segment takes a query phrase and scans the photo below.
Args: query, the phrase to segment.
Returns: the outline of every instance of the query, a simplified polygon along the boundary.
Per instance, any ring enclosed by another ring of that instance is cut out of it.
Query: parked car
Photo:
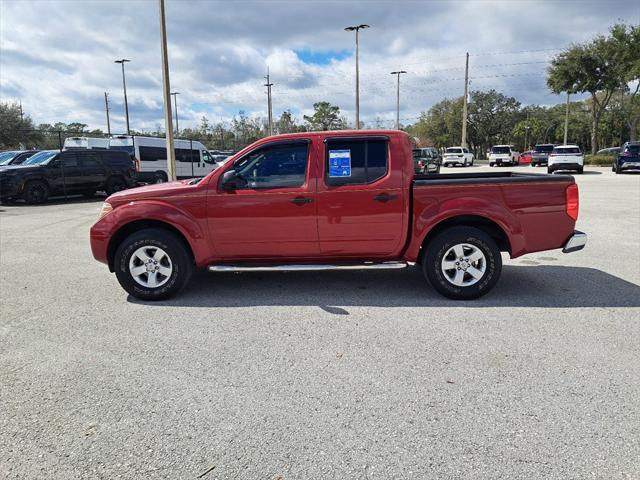
[[[548,162],[548,158],[549,154],[553,151],[555,145],[551,144],[537,144],[534,148],[532,156],[531,165],[533,167],[541,166],[545,165],[546,166]]]
[[[497,145],[493,146],[489,155],[489,167],[507,165],[519,165],[519,158],[520,154],[513,147],[509,145]]]
[[[0,167],[4,167],[14,165],[19,165],[36,153],[40,150],[20,150],[18,151],[9,151],[0,153]]]
[[[550,174],[560,170],[570,170],[580,174],[583,174],[584,157],[578,145],[564,145],[554,147],[553,151],[549,154],[548,161],[547,172]]]
[[[520,155],[519,162],[523,164],[530,164],[532,161],[533,150],[532,150],[521,153]]]
[[[472,153],[468,149],[464,147],[450,147],[445,150],[442,161],[442,165],[446,167],[459,165],[464,167],[469,166],[473,166],[474,161],[474,157]]]
[[[633,170],[640,170],[640,142],[626,142],[620,149],[619,153],[613,163],[612,170],[619,174],[624,173],[624,171]]]
[[[126,152],[117,152],[105,150],[72,150],[68,151],[46,150],[35,154],[21,165],[0,170],[0,198],[4,201],[22,198],[29,204],[43,203],[49,196],[75,194],[83,194],[89,196],[100,190],[111,194],[136,185],[136,174],[135,163]]]
[[[156,137],[134,136],[123,135],[110,138],[109,149],[125,151],[139,162],[139,181],[147,183],[163,183],[168,181],[166,139]],[[201,142],[182,139],[174,139],[174,145],[176,164],[176,178],[183,179],[202,177],[218,167],[217,162]]]
[[[514,258],[528,253],[560,248],[566,253],[584,248],[587,235],[574,230],[579,208],[578,187],[572,177],[500,172],[449,174],[416,177],[409,135],[400,131],[359,131],[309,132],[266,137],[249,146],[202,179],[149,186],[116,193],[108,198],[90,232],[92,253],[97,260],[107,264],[127,293],[144,300],[168,299],[186,285],[195,267],[219,271],[363,269],[400,269],[414,262],[420,264],[425,276],[438,292],[453,299],[474,299],[486,293],[497,283],[501,270],[501,252],[507,252]]]
[[[438,150],[433,147],[422,148],[414,149],[413,153],[415,169],[415,173],[420,174],[437,174],[440,172],[441,160],[441,156]]]

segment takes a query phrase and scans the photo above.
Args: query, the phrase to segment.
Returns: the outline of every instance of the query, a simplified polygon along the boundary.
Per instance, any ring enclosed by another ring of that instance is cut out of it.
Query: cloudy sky
[[[354,121],[354,34],[343,31],[345,26],[366,23],[372,27],[361,32],[361,119],[369,126],[391,126],[395,115],[395,78],[388,73],[401,68],[409,72],[401,80],[401,116],[407,124],[439,100],[462,95],[465,51],[470,53],[471,89],[494,88],[525,103],[552,104],[563,100],[549,93],[545,85],[545,70],[551,57],[567,46],[605,32],[614,22],[640,24],[640,4],[637,0],[565,1],[306,1],[206,1],[166,0],[172,90],[177,91],[180,127],[195,126],[204,114],[211,122],[228,121],[241,110],[252,116],[266,116],[266,89],[262,86],[268,66],[272,79],[274,117],[289,109],[299,119],[312,110],[313,103],[324,99],[339,106],[348,120]],[[131,126],[136,129],[153,129],[163,124],[158,5],[156,0],[121,1],[113,0],[0,0],[0,101],[21,100],[25,111],[38,123],[78,121],[105,130],[104,91],[110,92],[113,131],[124,131],[121,67],[112,61],[123,57],[133,60],[126,67]]]

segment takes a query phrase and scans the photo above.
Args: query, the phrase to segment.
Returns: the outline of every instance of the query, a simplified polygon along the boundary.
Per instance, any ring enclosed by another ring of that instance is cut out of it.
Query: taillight
[[[140,172],[140,162],[136,157],[135,162],[135,168],[136,174],[139,174]]]
[[[574,183],[570,185],[566,188],[566,212],[568,216],[577,221],[579,212],[579,190],[578,185]]]

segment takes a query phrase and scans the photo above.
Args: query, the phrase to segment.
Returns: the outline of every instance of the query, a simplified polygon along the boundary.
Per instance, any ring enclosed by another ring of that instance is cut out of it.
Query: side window
[[[308,143],[286,144],[267,146],[250,153],[236,162],[233,168],[238,176],[246,180],[249,189],[288,188],[302,187],[305,183],[308,160]]]
[[[79,165],[78,158],[76,154],[65,154],[67,155],[62,155],[60,160],[63,168],[76,167]]]
[[[199,163],[199,150],[181,149],[175,149],[176,161],[190,163]]]
[[[154,147],[140,146],[139,148],[140,156],[140,160],[145,162],[150,161],[166,160],[167,155],[166,154],[166,149],[159,147]]]
[[[83,167],[96,168],[96,167],[100,168],[103,166],[101,160],[98,155],[92,154],[85,154],[80,157],[80,162]]]
[[[342,185],[371,183],[385,176],[388,170],[387,139],[368,139],[364,138],[360,140],[330,140],[326,142],[326,185]]]

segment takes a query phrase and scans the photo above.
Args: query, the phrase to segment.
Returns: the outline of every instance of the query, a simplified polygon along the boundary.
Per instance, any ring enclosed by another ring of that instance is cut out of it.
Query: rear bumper
[[[563,253],[569,253],[580,250],[584,248],[587,242],[587,234],[576,230],[566,243],[563,249]]]
[[[618,165],[620,169],[630,170],[635,169],[640,169],[640,161],[631,161],[627,162],[620,162]]]

